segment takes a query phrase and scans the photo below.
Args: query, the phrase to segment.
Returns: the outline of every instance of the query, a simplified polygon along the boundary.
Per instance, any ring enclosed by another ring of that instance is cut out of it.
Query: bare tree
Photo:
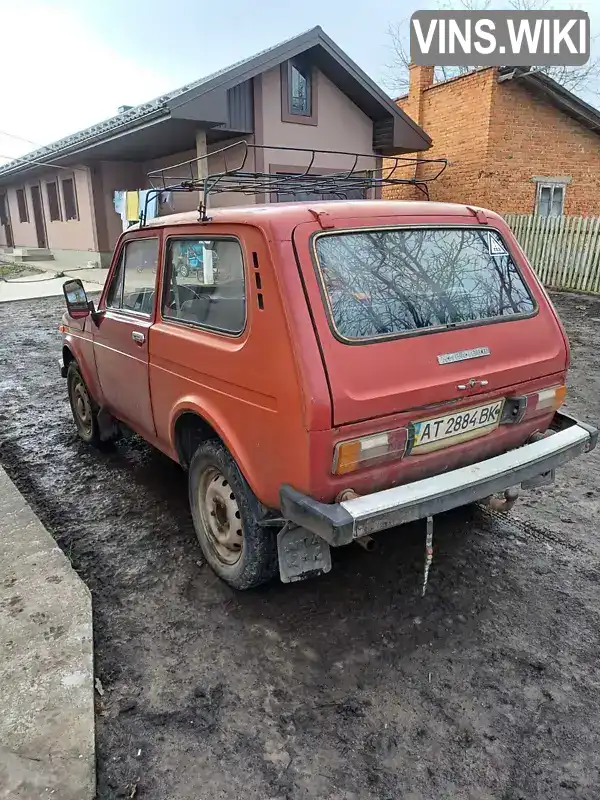
[[[405,19],[400,22],[390,24],[388,28],[392,58],[388,66],[388,76],[386,82],[390,90],[399,94],[408,92],[408,66],[410,62],[409,43],[409,20]],[[589,94],[600,95],[600,59],[592,56],[586,65],[575,67],[558,66],[554,67],[531,67],[545,73],[569,90],[579,94],[585,92]],[[474,71],[479,68],[474,66],[462,66],[452,67],[436,66],[434,78],[436,83]],[[551,7],[550,0],[508,0],[503,6],[519,11],[541,10]],[[492,5],[492,0],[459,0],[461,10],[478,11],[488,10]],[[457,4],[448,0],[438,0],[438,9],[443,10],[457,10]]]

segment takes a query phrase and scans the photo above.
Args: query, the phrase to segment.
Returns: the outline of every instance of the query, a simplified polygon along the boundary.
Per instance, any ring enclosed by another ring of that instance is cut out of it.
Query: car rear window
[[[404,228],[321,235],[316,238],[315,246],[318,264],[333,325],[339,336],[348,339],[368,339],[411,332],[419,329],[474,324],[481,321],[533,313],[535,306],[532,297],[502,239],[496,231],[471,228]]]

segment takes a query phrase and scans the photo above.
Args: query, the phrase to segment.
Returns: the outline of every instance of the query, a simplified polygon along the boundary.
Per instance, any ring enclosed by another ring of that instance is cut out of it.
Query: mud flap
[[[103,407],[100,407],[98,414],[98,424],[100,432],[100,441],[109,441],[117,435],[119,431],[119,427],[117,422],[113,416]]]
[[[288,522],[278,534],[277,540],[279,567],[281,581],[286,583],[299,581],[311,577],[328,573],[331,569],[331,556],[329,543],[305,529]]]

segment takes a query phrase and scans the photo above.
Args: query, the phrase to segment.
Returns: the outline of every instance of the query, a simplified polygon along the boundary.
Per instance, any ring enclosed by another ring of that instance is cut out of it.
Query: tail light
[[[392,430],[341,442],[335,446],[332,470],[333,474],[340,475],[383,463],[400,459],[407,455],[412,445],[412,437],[408,428],[399,428]]]
[[[526,404],[525,410],[522,419],[528,419],[552,411],[556,411],[564,402],[567,392],[566,386],[561,385],[539,391],[525,396]]]
[[[560,385],[523,396],[508,398],[505,404],[501,424],[519,423],[524,420],[528,420],[558,409],[564,402],[567,392],[566,386]]]

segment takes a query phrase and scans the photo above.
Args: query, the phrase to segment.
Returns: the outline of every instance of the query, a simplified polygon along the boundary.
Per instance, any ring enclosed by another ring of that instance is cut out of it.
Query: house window
[[[10,225],[7,209],[7,199],[5,194],[0,194],[0,225]]]
[[[298,62],[289,62],[289,81],[288,85],[289,95],[289,112],[292,114],[310,116],[311,112],[311,83],[310,68],[301,66]]]
[[[552,179],[544,178],[538,179],[534,178],[537,184],[535,214],[539,216],[544,217],[554,217],[563,216],[564,210],[565,188],[570,179]]]
[[[279,172],[275,175],[283,180],[289,178],[289,182],[285,181],[279,191],[271,193],[271,202],[301,202],[339,200],[344,200],[365,199],[366,195],[365,190],[360,188],[353,188],[347,189],[341,184],[339,193],[321,191],[318,187],[312,190],[308,186],[302,191],[294,189],[294,177],[302,178],[303,173]],[[318,176],[319,172],[314,175]]]
[[[25,189],[16,189],[17,203],[20,223],[25,223],[29,222],[28,211],[26,197],[25,193]]]
[[[53,221],[61,221],[61,211],[58,192],[58,187],[56,181],[46,183],[46,188],[50,220]]]
[[[316,110],[317,103],[316,88],[316,74],[311,65],[302,59],[294,59],[281,64],[281,83],[282,121],[313,125],[317,125]]]
[[[62,190],[65,214],[65,220],[78,220],[78,210],[76,192],[74,180],[73,178],[62,179]]]

